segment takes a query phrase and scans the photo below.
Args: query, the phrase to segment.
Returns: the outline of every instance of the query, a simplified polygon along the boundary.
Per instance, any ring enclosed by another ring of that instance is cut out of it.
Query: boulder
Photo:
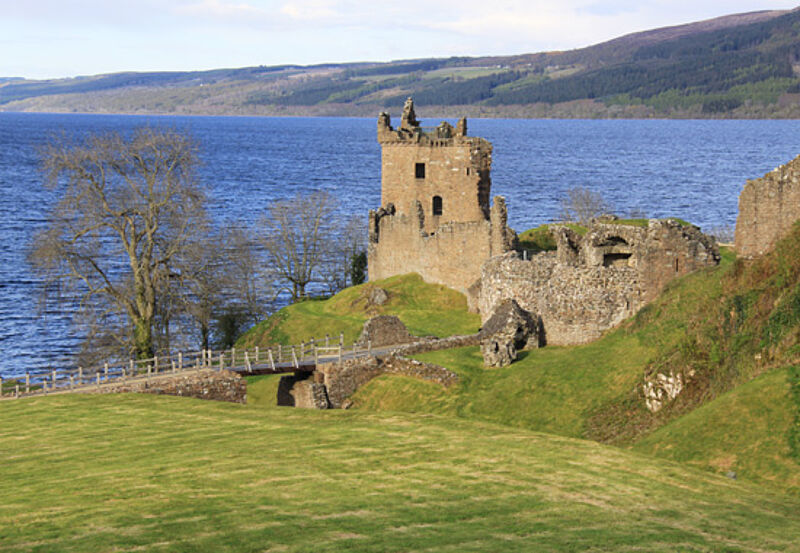
[[[369,290],[367,300],[369,305],[382,306],[389,298],[388,293],[383,289],[379,287],[374,287]]]
[[[363,329],[357,343],[359,346],[366,347],[369,343],[373,347],[404,344],[417,341],[417,338],[409,333],[406,327],[398,317],[389,315],[381,315],[372,318],[365,322]]]

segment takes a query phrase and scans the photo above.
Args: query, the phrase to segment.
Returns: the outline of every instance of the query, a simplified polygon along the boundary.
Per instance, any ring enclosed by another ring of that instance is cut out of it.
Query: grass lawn
[[[454,418],[400,414],[263,408],[160,396],[130,395],[75,396],[30,399],[0,403],[0,551],[69,551],[360,552],[619,551],[709,552],[800,551],[800,500],[726,478],[598,444]],[[274,378],[253,381],[252,392],[274,385]]]

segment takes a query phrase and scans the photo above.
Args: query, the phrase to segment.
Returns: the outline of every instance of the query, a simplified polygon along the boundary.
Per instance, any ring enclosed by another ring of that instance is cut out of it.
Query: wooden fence
[[[296,345],[279,345],[263,349],[257,346],[253,349],[203,350],[122,362],[105,363],[101,366],[54,369],[44,371],[28,372],[22,377],[5,380],[0,376],[0,399],[7,399],[70,392],[85,391],[90,388],[123,383],[130,380],[169,375],[191,370],[212,369],[220,370],[227,369],[245,373],[286,372],[316,365],[320,362],[340,361],[344,359],[372,354],[371,342],[365,347],[355,344],[345,347],[342,334],[336,339],[326,335],[324,340],[311,339]]]

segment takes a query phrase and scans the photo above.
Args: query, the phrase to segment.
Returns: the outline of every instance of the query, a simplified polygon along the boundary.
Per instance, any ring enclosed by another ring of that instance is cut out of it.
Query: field
[[[214,403],[182,398],[125,395],[54,397],[0,403],[0,464],[0,551],[69,551],[362,552],[471,551],[728,551],[800,551],[800,499],[773,493],[746,483],[594,443],[447,417],[344,411],[323,412]],[[267,379],[251,382],[253,392],[273,383]]]

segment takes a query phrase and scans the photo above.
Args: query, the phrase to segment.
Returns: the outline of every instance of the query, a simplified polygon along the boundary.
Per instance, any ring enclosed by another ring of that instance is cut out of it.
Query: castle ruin
[[[393,129],[389,114],[381,113],[378,118],[377,134],[382,150],[381,208],[369,212],[368,272],[370,280],[380,280],[394,275],[416,272],[427,282],[442,284],[474,297],[483,261],[511,250],[514,234],[507,227],[507,214],[504,199],[496,196],[493,207],[489,202],[491,187],[491,143],[481,138],[467,136],[467,121],[463,118],[454,127],[445,121],[435,128],[422,128],[416,118],[413,102],[410,98],[406,101],[399,129]]]
[[[434,128],[422,128],[416,118],[412,99],[406,101],[399,129],[393,129],[388,113],[378,115],[377,135],[382,148],[382,207],[369,213],[368,268],[370,281],[415,272],[428,282],[439,283],[466,294],[471,309],[479,311],[484,324],[500,305],[513,300],[537,322],[537,340],[543,344],[576,344],[589,342],[635,313],[658,294],[671,279],[719,262],[719,252],[714,240],[700,232],[699,228],[672,220],[651,220],[644,226],[596,222],[583,237],[566,227],[554,227],[558,251],[541,253],[530,258],[516,250],[516,234],[507,227],[507,213],[504,198],[495,196],[493,206],[489,206],[492,144],[481,138],[467,136],[467,121],[462,118],[455,127],[445,122]]]
[[[800,155],[790,162],[775,169],[760,179],[748,180],[739,197],[739,209],[735,232],[735,248],[739,256],[750,257],[761,255],[771,249],[780,238],[787,234],[794,222],[800,219]]]
[[[513,299],[525,310],[539,317],[543,330],[542,342],[553,345],[570,345],[590,342],[632,315],[657,296],[672,279],[704,267],[716,265],[720,258],[715,241],[701,232],[697,227],[669,219],[662,220],[650,219],[645,226],[595,222],[583,237],[565,226],[553,226],[558,250],[552,252],[543,252],[526,259],[515,252],[492,258],[483,265],[478,307],[484,323],[504,301]]]

